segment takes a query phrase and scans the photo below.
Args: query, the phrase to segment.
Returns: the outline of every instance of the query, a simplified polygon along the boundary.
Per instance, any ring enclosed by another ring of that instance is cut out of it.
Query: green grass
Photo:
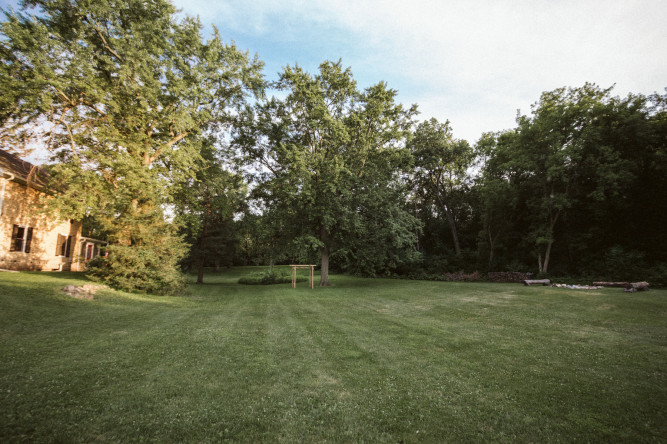
[[[86,283],[80,274],[68,273],[0,273],[0,442],[130,442],[134,441],[179,442],[465,442],[475,441],[536,442],[665,442],[667,431],[667,290],[630,294],[615,289],[584,291],[502,284],[377,280],[332,276],[334,287],[310,290],[306,283],[248,287],[235,282],[250,269],[207,275],[205,285],[191,287],[189,296],[161,297],[102,290],[90,301],[72,299],[59,291],[64,285]]]

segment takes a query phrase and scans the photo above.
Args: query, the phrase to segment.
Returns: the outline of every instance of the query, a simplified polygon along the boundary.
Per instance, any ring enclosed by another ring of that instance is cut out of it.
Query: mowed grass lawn
[[[235,281],[250,269],[236,269],[230,272],[206,275],[207,285],[192,285],[186,297],[162,297],[101,290],[92,301],[72,299],[59,291],[64,285],[86,283],[82,275],[63,273],[0,273],[0,442],[145,442],[469,442],[473,441],[540,442],[664,442],[667,438],[667,290],[630,294],[617,289],[584,291],[506,284],[403,281],[332,276],[335,287],[310,290],[307,285],[241,286]]]

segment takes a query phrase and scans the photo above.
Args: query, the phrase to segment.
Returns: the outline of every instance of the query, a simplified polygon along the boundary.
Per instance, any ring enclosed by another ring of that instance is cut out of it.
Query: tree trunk
[[[548,279],[543,279],[539,280],[525,280],[523,281],[524,285],[528,286],[536,284],[541,284],[539,285],[547,286],[551,284],[550,280]]]
[[[595,286],[612,287],[627,288],[631,288],[632,284],[629,282],[593,282],[594,287]]]
[[[321,273],[319,286],[322,287],[330,286],[329,277],[328,273],[329,265],[330,248],[327,243],[328,237],[328,233],[326,232],[326,228],[322,225],[320,228],[320,240],[325,244],[320,248],[321,254]]]
[[[551,249],[554,242],[553,240],[550,240],[547,245],[547,250],[546,248],[542,272],[547,274],[549,264]]]
[[[204,251],[204,247],[206,243],[207,230],[208,226],[207,219],[210,213],[209,214],[208,210],[206,216],[203,222],[202,231],[199,240],[199,250],[200,257],[198,265],[198,273],[197,284],[203,284],[204,266],[205,260]]]
[[[443,197],[439,191],[436,195],[437,202],[440,206],[444,212],[450,227],[453,242],[456,256],[460,256],[461,251],[460,248],[456,226],[454,218],[452,213],[448,207],[446,193]]]
[[[561,213],[560,210],[556,211],[554,215],[550,209],[549,214],[550,223],[549,226],[549,239],[545,253],[544,259],[544,263],[542,263],[540,253],[540,272],[547,273],[550,259],[550,255],[553,243],[554,243],[554,228]]]
[[[541,273],[543,272],[542,257],[542,256],[541,252],[538,252],[538,269],[539,273]]]
[[[594,286],[611,287],[621,287],[627,290],[642,291],[649,291],[649,283],[644,281],[641,282],[637,282],[633,283],[627,282],[594,282],[593,284]]]
[[[321,287],[330,286],[328,271],[329,267],[329,260],[330,250],[328,246],[323,246],[325,247],[321,247],[321,273],[319,286]]]
[[[493,263],[494,253],[494,244],[493,239],[490,238],[489,249],[490,247],[488,261],[489,267]]]
[[[502,230],[498,230],[494,237],[489,227],[487,230],[489,241],[489,246],[490,250],[489,253],[489,257],[488,261],[490,267],[491,266],[493,261],[494,255],[495,246],[498,238]]]
[[[447,220],[449,224],[453,242],[456,256],[460,256],[461,252],[458,237],[457,231],[454,218],[451,212],[446,205],[443,205],[443,209],[445,213]]]
[[[203,257],[199,259],[198,267],[198,271],[197,284],[203,284],[204,268],[204,259]]]

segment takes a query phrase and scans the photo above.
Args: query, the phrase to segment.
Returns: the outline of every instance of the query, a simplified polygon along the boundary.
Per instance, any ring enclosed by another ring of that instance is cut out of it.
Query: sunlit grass
[[[334,287],[309,289],[306,283],[251,287],[235,284],[240,276],[255,269],[244,268],[206,275],[204,285],[192,285],[185,296],[162,297],[101,290],[92,301],[71,299],[59,290],[65,285],[86,283],[80,275],[65,273],[0,273],[0,441],[58,441],[317,442],[557,441],[662,441],[666,435],[667,291],[628,294],[616,289],[581,291],[503,284],[477,284],[361,279],[332,275]]]

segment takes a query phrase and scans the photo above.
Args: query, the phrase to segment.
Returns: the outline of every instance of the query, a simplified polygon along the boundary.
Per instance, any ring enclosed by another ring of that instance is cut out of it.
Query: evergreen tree
[[[52,168],[52,188],[59,190],[53,204],[57,210],[71,219],[93,214],[109,235],[109,255],[93,270],[97,276],[117,286],[145,291],[171,292],[177,289],[179,280],[175,265],[187,249],[165,218],[162,207],[171,201],[173,185],[192,175],[198,162],[202,132],[221,130],[228,126],[250,91],[259,93],[262,87],[261,64],[233,46],[224,44],[216,29],[209,41],[202,41],[200,21],[192,18],[177,19],[174,6],[166,0],[143,1],[139,0],[25,0],[21,12],[5,12],[6,20],[0,24],[0,53],[3,63],[0,91],[12,93],[5,96],[0,116],[1,140],[21,143],[35,139],[45,142],[57,162]]]
[[[180,226],[186,242],[191,246],[186,261],[189,265],[195,265],[198,273],[197,284],[203,283],[203,273],[205,265],[213,265],[217,270],[222,265],[230,266],[233,262],[236,245],[239,241],[234,218],[246,208],[247,188],[241,176],[228,170],[210,140],[204,143],[201,153],[202,157],[202,166],[197,169],[196,177],[188,179],[179,185],[175,198],[176,219]]]

